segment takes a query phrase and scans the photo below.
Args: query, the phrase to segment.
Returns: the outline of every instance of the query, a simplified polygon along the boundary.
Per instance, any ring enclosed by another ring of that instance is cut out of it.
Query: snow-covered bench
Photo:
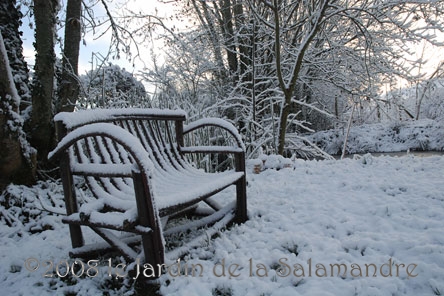
[[[165,257],[164,235],[185,230],[183,225],[163,230],[168,218],[193,209],[198,211],[197,205],[204,203],[205,208],[200,207],[201,212],[205,211],[208,215],[203,218],[189,222],[186,226],[192,228],[209,225],[219,226],[234,222],[241,223],[247,220],[245,165],[244,146],[235,127],[222,119],[202,119],[185,126],[186,114],[182,111],[127,108],[129,109],[97,109],[58,114],[54,117],[59,142],[56,148],[49,154],[49,158],[59,157],[60,161],[60,169],[64,190],[67,215],[62,221],[69,224],[73,250],[71,256],[88,256],[111,248],[120,252],[130,261],[140,258],[138,250],[132,246],[141,241],[145,258],[144,262],[153,266],[164,263]],[[189,160],[189,156],[197,153],[205,153],[230,156],[234,155],[234,169],[221,172],[209,173],[195,167]],[[95,198],[87,201],[77,199],[73,175],[84,176],[89,187]],[[204,138],[210,142],[216,140],[217,136],[195,135],[204,130],[212,133],[218,131],[229,135],[232,144],[225,146],[213,146],[195,141]],[[82,226],[89,226],[108,243],[85,245]],[[236,185],[236,196],[230,204],[215,201],[213,196],[231,185]],[[195,146],[185,146],[189,142]]]

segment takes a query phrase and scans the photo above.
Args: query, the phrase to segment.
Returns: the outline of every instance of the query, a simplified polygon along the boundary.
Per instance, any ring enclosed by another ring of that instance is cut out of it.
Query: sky
[[[80,48],[79,67],[79,74],[84,74],[92,69],[92,61],[94,56],[99,57],[106,54],[108,50],[111,38],[111,34],[107,33],[97,40],[90,32],[83,36]],[[147,1],[143,0],[128,0],[128,7],[134,11],[143,11],[144,13],[155,14],[161,17],[165,17],[169,16],[174,12],[173,1],[165,3],[154,0],[148,2],[152,5],[147,5]],[[160,55],[160,51],[156,49],[162,45],[158,43],[150,44],[143,44],[140,48],[142,52],[143,60],[144,64],[140,60],[136,61],[135,66],[123,56],[118,60],[109,61],[124,68],[129,72],[136,73],[143,70],[143,64],[148,65],[151,59],[150,49],[154,47],[154,52]],[[24,51],[25,58],[32,69],[35,58],[35,53],[33,44],[34,40],[34,32],[29,25],[29,19],[25,16],[21,30],[23,31]],[[95,15],[97,19],[105,16],[105,11],[102,5],[99,3],[94,10]],[[63,37],[64,33],[62,28],[58,33],[58,37]],[[57,54],[60,53],[61,44],[56,46]],[[116,3],[109,3],[110,9]],[[60,16],[61,20],[64,21],[64,16]]]
[[[85,34],[82,41],[80,49],[79,68],[79,74],[81,75],[92,69],[97,60],[92,58],[104,55],[108,52],[109,44],[111,37],[109,32],[97,40],[89,33]],[[152,59],[152,52],[160,57],[160,61],[162,61],[162,54],[161,49],[164,44],[152,38],[149,43],[140,46],[141,54],[141,58],[135,61],[129,61],[123,56],[118,60],[110,60],[111,63],[115,64],[136,75],[146,67],[150,67]],[[166,17],[174,15],[176,9],[173,5],[178,1],[173,1],[166,0],[163,2],[155,0],[127,0],[129,8],[134,11],[142,11],[147,14],[155,14],[161,17]],[[426,73],[425,78],[428,78],[433,72],[440,61],[444,61],[444,51],[434,46],[421,44],[412,45],[414,53],[411,57],[415,59],[421,57],[423,50],[425,51],[424,57],[427,62],[423,69]],[[24,18],[22,29],[24,33],[24,54],[27,61],[31,68],[33,67],[35,55],[33,45],[34,37],[34,32],[29,26],[28,18]],[[96,19],[105,16],[105,11],[102,5],[99,3],[94,10]],[[108,4],[112,10],[115,3],[120,1],[112,1]],[[408,86],[405,82],[399,81],[399,87],[403,87]],[[63,37],[64,33],[62,29],[58,32],[59,37]],[[58,48],[58,54],[60,51],[61,45],[59,43]],[[444,43],[444,34],[440,38]],[[170,22],[171,26],[179,24]],[[64,16],[59,17],[64,21]]]

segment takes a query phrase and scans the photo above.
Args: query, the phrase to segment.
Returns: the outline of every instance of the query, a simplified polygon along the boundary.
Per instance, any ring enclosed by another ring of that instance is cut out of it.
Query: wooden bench
[[[75,257],[90,256],[110,249],[117,250],[131,262],[144,256],[144,262],[156,266],[165,263],[164,235],[204,226],[217,224],[217,229],[229,223],[241,223],[247,220],[247,211],[244,146],[236,129],[229,123],[220,119],[202,119],[185,126],[186,114],[182,111],[128,108],[124,109],[96,109],[57,114],[54,118],[59,142],[56,148],[49,154],[49,158],[59,158],[67,215],[63,220],[69,227],[73,250],[70,254]],[[203,153],[223,155],[225,160],[233,160],[235,169],[210,173],[197,168],[190,160],[190,156]],[[164,231],[168,218],[193,210],[209,214],[203,218]],[[82,202],[76,196],[75,175],[83,176],[94,197]],[[223,204],[214,200],[213,196],[231,185],[236,185],[236,196],[232,202]],[[82,230],[85,226],[89,227],[107,242],[102,244],[85,245]],[[220,139],[229,141],[228,146],[214,146]]]

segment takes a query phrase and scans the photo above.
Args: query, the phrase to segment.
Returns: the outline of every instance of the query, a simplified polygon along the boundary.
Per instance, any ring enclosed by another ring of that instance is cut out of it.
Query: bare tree
[[[263,2],[272,9],[274,16],[273,23],[273,27],[275,35],[275,43],[274,47],[275,53],[276,74],[279,82],[279,85],[284,95],[284,98],[281,106],[279,126],[278,153],[282,155],[284,151],[288,117],[290,113],[292,100],[296,86],[297,81],[303,65],[303,59],[311,43],[318,33],[326,16],[329,0],[311,1],[308,4],[301,1],[287,3],[286,1],[273,0],[273,5]],[[293,42],[288,44],[292,51],[294,62],[283,61],[282,53],[283,49],[281,35],[288,34],[291,26],[295,33],[291,38]]]
[[[337,100],[338,95],[344,94],[349,97],[351,107],[357,102],[359,106],[377,96],[377,88],[386,80],[396,77],[411,78],[410,63],[404,58],[409,51],[408,43],[424,40],[433,44],[439,44],[431,32],[437,30],[443,31],[443,20],[438,17],[443,11],[443,3],[439,1],[420,2],[416,1],[394,1],[381,3],[376,1],[309,0],[305,1],[283,0],[259,0],[250,2],[250,6],[258,22],[273,40],[273,60],[276,70],[275,75],[283,98],[279,107],[279,119],[278,154],[284,154],[287,131],[291,125],[301,125],[300,120],[294,120],[304,106],[322,112],[325,107],[319,100],[314,104],[313,95],[331,97]],[[315,93],[323,88],[325,93]],[[287,120],[292,113],[292,121]]]
[[[56,103],[56,113],[62,111],[73,112],[76,102],[79,97],[80,89],[78,75],[78,65],[82,27],[82,22],[81,18],[82,12],[82,0],[68,0],[66,10],[65,30],[64,37],[64,43],[62,61],[62,71],[58,93],[58,99]]]
[[[408,51],[408,43],[423,40],[436,43],[428,28],[442,30],[442,21],[437,15],[444,10],[441,1],[393,1],[387,2],[355,0],[351,1],[337,0],[249,0],[183,1],[185,16],[195,19],[195,25],[178,32],[177,27],[168,28],[160,18],[132,11],[122,5],[118,15],[114,15],[106,0],[100,0],[108,15],[106,21],[91,20],[90,24],[111,32],[116,58],[123,52],[133,58],[139,55],[138,45],[148,40],[149,33],[155,26],[163,28],[167,55],[166,65],[162,66],[155,61],[154,70],[146,73],[145,77],[158,86],[161,92],[155,99],[165,106],[172,104],[191,107],[198,114],[208,113],[230,119],[239,127],[254,149],[263,144],[275,146],[275,152],[283,154],[289,143],[287,133],[298,133],[304,130],[314,130],[309,126],[325,127],[336,121],[344,121],[346,113],[356,104],[355,114],[364,122],[365,118],[364,106],[379,106],[378,93],[382,84],[399,77],[408,78],[411,74],[410,67],[415,64],[403,59],[403,54]],[[131,25],[140,22],[136,28]]]

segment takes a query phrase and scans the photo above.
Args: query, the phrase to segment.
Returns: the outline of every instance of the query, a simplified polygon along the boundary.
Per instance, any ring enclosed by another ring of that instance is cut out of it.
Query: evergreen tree
[[[29,98],[27,71],[26,64],[23,58],[22,51],[22,43],[19,30],[21,15],[15,4],[15,0],[8,0],[0,3],[0,192],[11,182],[26,184],[34,183],[35,175],[35,150],[31,148],[22,129],[23,121],[19,113],[19,109],[21,98]],[[4,40],[2,36],[6,36]]]

